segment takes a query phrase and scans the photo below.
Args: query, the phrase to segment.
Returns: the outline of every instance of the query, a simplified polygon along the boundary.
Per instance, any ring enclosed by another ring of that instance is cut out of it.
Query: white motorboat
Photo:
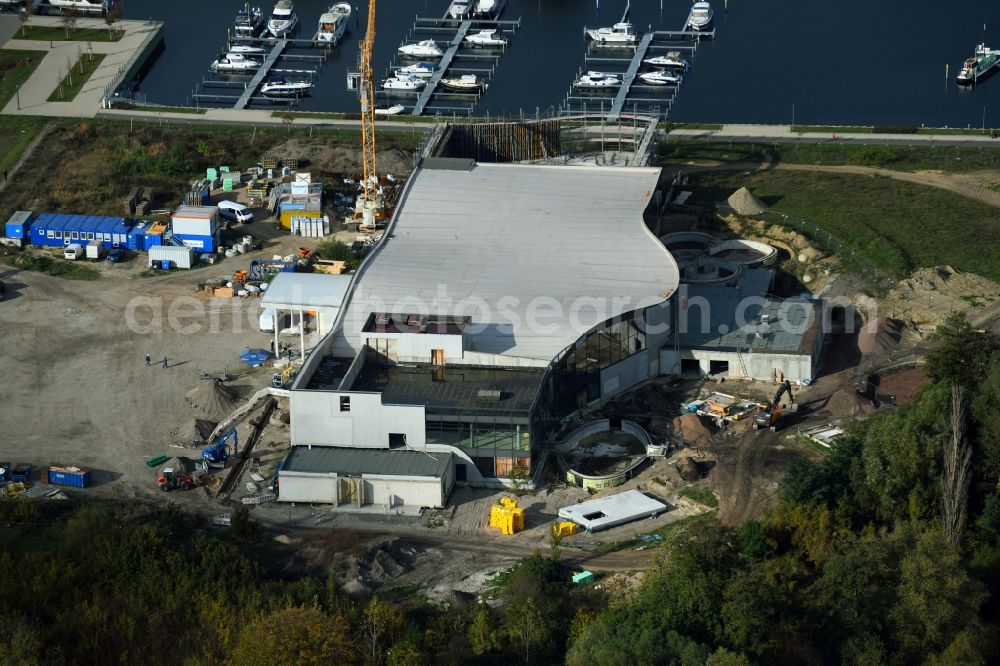
[[[228,49],[228,54],[240,54],[244,55],[263,54],[267,50],[263,47],[255,46],[244,44],[233,44]]]
[[[430,38],[426,40],[422,40],[414,44],[407,44],[398,48],[399,53],[406,56],[421,58],[439,58],[443,56],[443,52],[441,48],[437,46],[436,42]]]
[[[665,54],[644,59],[643,62],[654,67],[672,69],[687,70],[688,66],[688,62],[682,58],[680,53],[676,51],[672,51]]]
[[[387,90],[410,91],[417,91],[426,85],[426,81],[420,78],[413,76],[398,76],[387,78],[383,84],[383,88]]]
[[[623,22],[614,24],[614,26],[587,30],[586,34],[590,39],[599,44],[615,46],[632,45],[636,44],[639,39],[632,24]]]
[[[317,42],[335,45],[341,40],[347,30],[352,10],[350,3],[346,2],[339,2],[329,7],[328,11],[320,15],[317,36]]]
[[[396,70],[396,76],[414,76],[422,78],[428,78],[432,77],[436,69],[436,68],[433,64],[424,62],[418,62],[418,63],[407,65]]]
[[[238,53],[229,53],[214,61],[209,68],[214,72],[231,73],[243,73],[252,71],[258,69],[262,63],[260,60],[249,58],[242,54]]]
[[[447,13],[449,18],[458,20],[466,17],[470,11],[472,6],[471,3],[475,0],[453,0],[449,6]]]
[[[105,0],[50,0],[49,5],[56,7],[60,7],[87,10],[102,10],[105,6]]]
[[[682,75],[665,70],[658,70],[641,74],[637,77],[643,82],[650,85],[679,85],[682,80]]]
[[[289,81],[281,77],[276,77],[271,79],[262,85],[260,91],[263,95],[273,97],[296,97],[306,94],[313,86],[312,82],[304,81]]]
[[[506,0],[476,0],[472,10],[472,17],[479,19],[497,19],[503,11],[506,5]]]
[[[574,82],[574,87],[584,89],[606,89],[615,88],[619,86],[621,82],[617,75],[604,73],[595,71],[589,71]]]
[[[392,106],[384,108],[376,108],[374,112],[376,116],[388,116],[397,115],[405,111],[405,107],[401,104],[397,104]]]
[[[259,7],[251,8],[248,4],[244,9],[237,13],[234,28],[235,37],[252,38],[258,37],[265,28],[264,21],[264,15],[262,11]]]
[[[496,29],[485,29],[471,35],[467,35],[463,40],[466,45],[480,47],[503,47],[507,45],[507,41],[504,37],[497,35]]]
[[[448,78],[442,78],[441,83],[444,88],[458,92],[475,92],[486,85],[478,79],[476,75],[466,74],[458,77]]]
[[[292,0],[278,0],[273,9],[272,14],[267,24],[267,29],[270,34],[278,38],[285,37],[297,27],[298,23],[298,18],[295,12]]]
[[[687,28],[693,31],[700,31],[709,29],[713,19],[713,11],[709,2],[698,1],[693,4],[687,24]]]

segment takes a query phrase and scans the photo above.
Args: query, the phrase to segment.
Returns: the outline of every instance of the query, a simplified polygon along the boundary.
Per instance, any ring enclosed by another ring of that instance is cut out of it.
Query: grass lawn
[[[937,188],[893,180],[889,177],[812,172],[771,171],[745,175],[735,172],[699,174],[692,176],[691,188],[697,203],[710,204],[723,200],[737,188],[746,185],[776,213],[782,213],[792,218],[789,227],[813,237],[820,247],[826,243],[825,233],[817,237],[795,222],[803,219],[814,223],[877,267],[899,276],[919,268],[945,264],[1000,281],[1000,244],[994,242],[1000,210]],[[767,219],[780,222],[780,217],[773,215]]]
[[[718,508],[719,503],[717,498],[708,486],[687,486],[680,491],[679,495],[687,498],[704,506],[711,508]]]
[[[828,165],[854,165],[880,167],[901,171],[915,171],[933,169],[954,172],[962,172],[1000,168],[1000,139],[996,147],[940,147],[921,145],[867,145],[835,143],[791,143],[771,142],[739,143],[720,141],[699,141],[667,140],[661,144],[661,162],[694,162],[705,161],[722,162],[785,163]]]
[[[63,80],[61,85],[57,86],[47,100],[51,102],[62,101],[73,101],[92,75],[100,65],[104,58],[105,54],[83,54],[77,62],[73,64],[72,69]]]
[[[90,281],[98,280],[101,276],[100,272],[79,262],[68,261],[64,259],[18,251],[12,254],[7,255],[8,251],[0,254],[0,261],[21,269],[39,272],[66,279]]]
[[[69,30],[68,35],[66,29],[61,26],[37,26],[29,24],[18,29],[15,38],[28,40],[49,41],[80,41],[103,42],[118,42],[125,33],[121,30],[110,30],[102,28],[77,28]]]
[[[0,170],[9,170],[18,160],[28,145],[38,132],[47,122],[45,118],[29,116],[0,116]]]
[[[131,110],[160,113],[182,113],[203,115],[207,110],[202,108],[169,106],[141,105],[134,105],[127,107],[115,107],[118,108],[127,108]]]
[[[45,55],[46,51],[24,50],[5,50],[0,50],[0,108],[6,105],[15,95],[16,90],[29,78]]]

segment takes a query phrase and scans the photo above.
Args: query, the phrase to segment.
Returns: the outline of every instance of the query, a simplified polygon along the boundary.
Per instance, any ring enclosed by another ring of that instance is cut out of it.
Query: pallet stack
[[[524,516],[525,512],[523,508],[518,508],[516,499],[504,497],[500,499],[499,503],[491,507],[489,526],[495,528],[500,529],[502,534],[507,535],[512,535],[524,529]]]

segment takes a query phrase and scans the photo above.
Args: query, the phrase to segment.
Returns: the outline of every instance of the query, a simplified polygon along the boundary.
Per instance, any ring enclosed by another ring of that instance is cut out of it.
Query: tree
[[[399,610],[395,607],[378,599],[378,597],[373,597],[363,610],[360,627],[365,646],[367,660],[368,664],[379,664],[383,662],[387,650],[392,648],[403,625],[403,619]]]
[[[750,662],[746,656],[738,653],[730,652],[724,648],[720,648],[705,661],[705,666],[750,666]]]
[[[63,10],[61,21],[64,27],[66,39],[69,40],[71,30],[75,31],[77,22],[78,11],[73,7]]]
[[[489,611],[487,606],[480,606],[473,615],[473,619],[468,630],[468,635],[471,646],[474,653],[479,656],[492,652],[497,649],[498,645],[497,637]]]
[[[764,655],[770,645],[773,629],[782,619],[784,604],[781,594],[769,581],[763,567],[756,567],[739,573],[726,585],[721,613],[724,624],[724,632],[731,644],[744,653],[759,656]]]
[[[523,654],[525,664],[529,664],[533,653],[537,651],[543,644],[547,636],[544,626],[544,620],[533,598],[529,597],[518,603],[509,603],[505,609],[504,624],[505,632],[510,640]]]
[[[926,354],[926,366],[928,374],[933,380],[959,385],[967,389],[974,389],[986,375],[994,356],[1000,349],[1000,338],[991,332],[973,329],[962,313],[955,313],[948,317],[936,330],[932,339],[938,344]]]
[[[979,608],[986,596],[981,584],[970,578],[964,569],[959,551],[949,542],[941,531],[928,530],[913,537],[903,534],[901,548],[908,553],[902,558],[900,580],[897,591],[899,601],[889,614],[895,626],[897,641],[902,651],[902,661],[911,661],[944,650],[953,642],[960,632],[977,626]]]
[[[350,625],[341,615],[329,617],[317,608],[292,607],[282,609],[260,618],[251,624],[241,633],[227,661],[229,666],[270,666],[274,664],[294,664],[298,666],[319,666],[332,663],[357,663],[358,654],[350,634]]]
[[[945,534],[952,544],[958,544],[965,526],[969,487],[972,452],[966,436],[966,425],[965,388],[954,382],[951,387],[951,406],[950,413],[951,437],[945,440],[944,449],[944,467],[941,482],[943,525]]]
[[[113,39],[113,32],[115,23],[121,18],[122,14],[120,3],[116,3],[105,13],[104,20],[109,28],[109,39]]]

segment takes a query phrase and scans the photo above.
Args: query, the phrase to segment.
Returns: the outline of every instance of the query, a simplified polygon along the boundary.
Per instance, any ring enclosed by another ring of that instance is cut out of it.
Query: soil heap
[[[186,393],[186,400],[195,408],[199,410],[206,416],[220,420],[226,417],[235,409],[239,402],[239,395],[216,378],[211,380],[203,381]]]
[[[692,446],[701,446],[707,444],[714,433],[705,425],[697,414],[691,413],[685,413],[673,419],[673,427],[674,431],[683,441],[685,445]]]
[[[191,446],[194,442],[198,445],[206,443],[217,425],[216,421],[201,419],[194,419],[178,431],[177,436],[177,441],[185,446]]]
[[[898,345],[902,336],[902,322],[886,317],[880,317],[868,322],[861,330],[858,337],[858,347],[863,355],[877,354],[889,351]]]
[[[742,215],[756,215],[764,212],[768,208],[765,204],[751,193],[747,187],[742,187],[727,198],[727,203],[733,210]]]

